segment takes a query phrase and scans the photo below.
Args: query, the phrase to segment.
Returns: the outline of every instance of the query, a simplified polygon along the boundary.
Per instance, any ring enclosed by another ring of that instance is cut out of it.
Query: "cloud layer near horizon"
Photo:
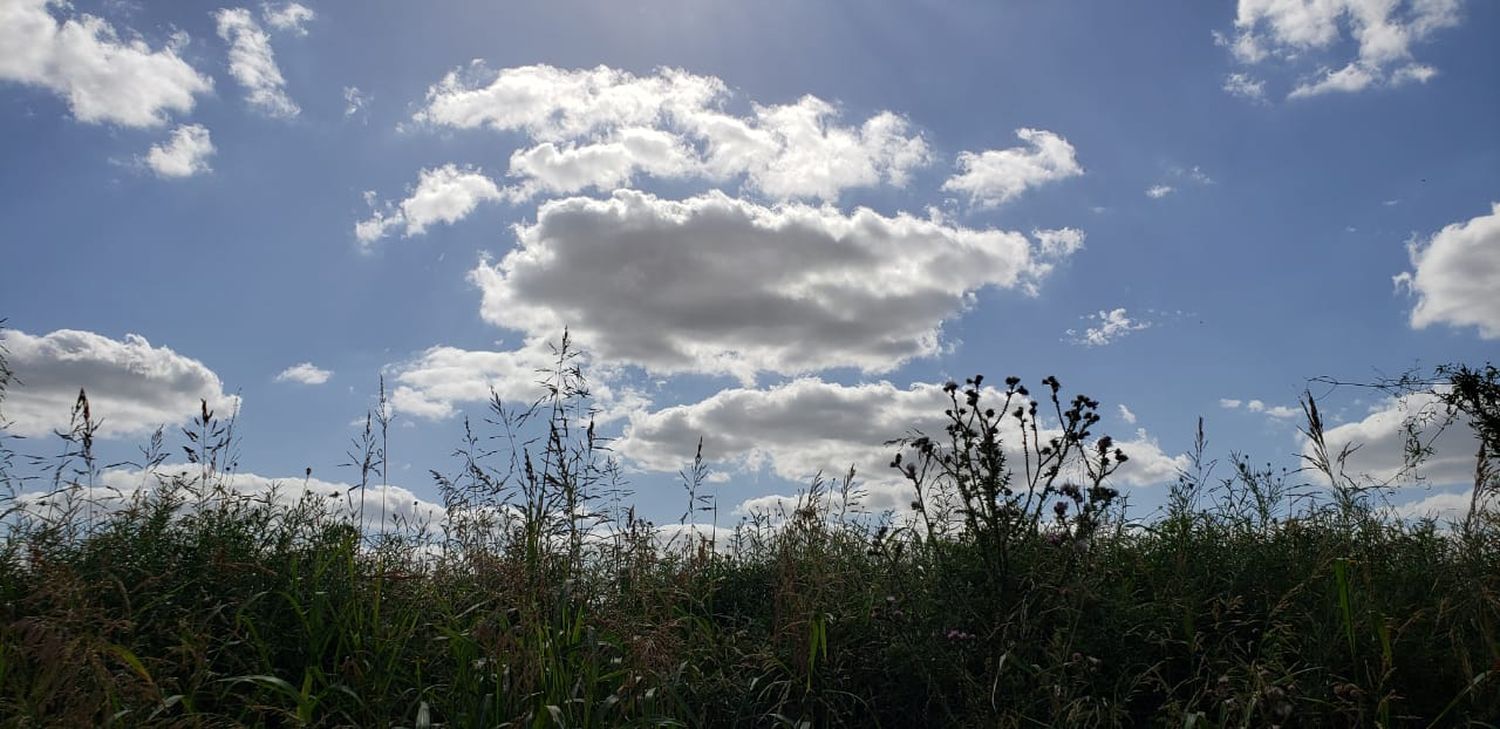
[[[888,382],[843,385],[814,378],[802,378],[767,389],[737,388],[723,390],[699,402],[666,408],[634,417],[616,446],[617,451],[650,470],[673,472],[691,461],[700,436],[706,462],[753,472],[764,469],[789,480],[806,483],[817,472],[835,478],[853,467],[868,489],[867,508],[905,510],[912,497],[903,479],[888,465],[897,448],[885,444],[916,430],[939,435],[948,421],[943,410],[951,406],[939,383],[916,383],[904,390]],[[1137,486],[1157,485],[1170,481],[1188,464],[1184,456],[1167,456],[1142,429],[1132,436],[1118,435],[1116,440],[1131,458],[1115,476],[1120,483]],[[1020,453],[1021,435],[1007,417],[1002,438],[1017,467],[1023,460]],[[988,388],[984,399],[998,408],[1004,396]],[[1054,434],[1044,427],[1043,439]]]

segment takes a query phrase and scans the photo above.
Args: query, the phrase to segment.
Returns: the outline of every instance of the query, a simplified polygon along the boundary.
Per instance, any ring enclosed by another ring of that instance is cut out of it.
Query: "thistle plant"
[[[1035,400],[1017,376],[1006,378],[1004,391],[985,390],[981,374],[959,383],[949,381],[942,389],[949,401],[943,435],[936,437],[917,431],[892,443],[902,447],[891,463],[910,483],[917,497],[911,504],[926,527],[928,540],[943,539],[950,519],[960,521],[962,537],[975,540],[988,574],[1002,585],[1009,579],[1012,553],[1019,541],[1033,539],[1043,525],[1044,512],[1050,507],[1055,518],[1048,526],[1074,541],[1085,541],[1098,529],[1119,493],[1105,482],[1129,458],[1108,435],[1093,439],[1093,427],[1099,422],[1098,401],[1078,394],[1065,407],[1059,380],[1050,376],[1042,379],[1046,401]],[[1045,401],[1054,420],[1045,428],[1040,415]],[[1017,441],[1006,445],[1002,434],[1009,434]],[[1020,460],[1019,471],[1011,463]]]

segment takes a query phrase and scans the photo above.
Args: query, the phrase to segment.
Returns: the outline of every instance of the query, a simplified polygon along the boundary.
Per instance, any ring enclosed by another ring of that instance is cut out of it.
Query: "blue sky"
[[[1052,375],[1105,403],[1107,429],[1133,446],[1134,472],[1120,474],[1136,505],[1153,506],[1203,415],[1213,448],[1295,466],[1297,396],[1315,375],[1357,381],[1451,361],[1484,362],[1500,350],[1500,54],[1500,6],[1459,0],[1120,4],[1065,2],[648,2],[190,4],[0,0],[0,312],[21,384],[3,406],[11,430],[39,450],[82,385],[109,425],[107,448],[126,454],[157,424],[181,424],[202,397],[241,405],[242,469],[271,479],[313,472],[332,483],[354,476],[337,466],[383,372],[396,395],[391,479],[424,500],[435,497],[428,469],[451,470],[462,414],[481,414],[485,392],[524,399],[545,343],[566,323],[589,352],[602,404],[645,513],[668,520],[681,510],[675,473],[703,433],[723,507],[793,491],[811,470],[864,466],[877,506],[902,503],[879,443],[931,418],[934,386],[948,378]],[[1340,436],[1391,453],[1402,410],[1365,392],[1332,393]],[[1449,504],[1467,468],[1465,434],[1452,433],[1424,488],[1400,497]],[[1373,454],[1363,468],[1378,477],[1394,467]]]

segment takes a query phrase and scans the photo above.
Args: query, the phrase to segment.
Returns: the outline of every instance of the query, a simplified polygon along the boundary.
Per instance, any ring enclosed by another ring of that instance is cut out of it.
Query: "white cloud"
[[[1039,185],[1083,174],[1083,169],[1077,162],[1074,147],[1065,139],[1050,131],[1024,128],[1016,130],[1016,135],[1030,146],[978,152],[961,152],[956,161],[961,172],[944,182],[942,189],[967,194],[971,204],[988,207],[1002,204]]]
[[[1297,417],[1303,414],[1300,408],[1295,408],[1288,406],[1269,406],[1262,401],[1257,399],[1253,399],[1246,403],[1246,409],[1255,413],[1261,413],[1269,417],[1277,419],[1287,419]]]
[[[1083,231],[1072,228],[1062,228],[1049,230],[1043,229],[1033,230],[1033,236],[1038,242],[1041,253],[1046,256],[1054,258],[1062,258],[1070,256],[1083,248],[1086,236]]]
[[[99,434],[103,437],[128,437],[151,432],[158,426],[184,423],[198,414],[201,398],[222,417],[237,410],[239,397],[225,394],[219,377],[201,362],[181,355],[166,347],[153,347],[145,338],[129,333],[122,342],[87,331],[59,330],[37,337],[18,330],[5,330],[0,337],[18,381],[6,394],[5,413],[12,421],[11,432],[25,436],[37,436],[68,428],[71,411],[81,388],[87,390],[93,418],[102,422]]]
[[[300,108],[285,92],[285,80],[275,60],[269,37],[245,8],[223,8],[215,13],[218,35],[229,44],[230,74],[247,90],[247,100],[252,106],[273,117],[291,118],[300,114]]]
[[[275,382],[293,382],[308,385],[318,385],[326,383],[333,373],[328,370],[320,368],[309,362],[303,362],[287,368],[275,377]]]
[[[277,30],[288,31],[300,36],[305,36],[309,33],[304,24],[316,19],[316,13],[311,9],[296,2],[287,2],[276,8],[268,3],[262,3],[262,17],[268,25]]]
[[[460,406],[489,402],[493,395],[510,404],[532,404],[548,392],[542,383],[557,366],[557,354],[545,339],[535,338],[514,350],[504,351],[465,350],[449,346],[434,346],[408,361],[387,366],[386,371],[393,386],[391,403],[395,411],[431,420],[439,420],[455,415]],[[572,364],[584,367],[592,407],[596,408],[595,421],[602,424],[628,417],[649,407],[650,399],[633,389],[616,385],[619,369],[592,361],[584,351]]]
[[[1438,74],[1437,68],[1422,64],[1409,64],[1396,70],[1391,77],[1391,85],[1401,85],[1412,82],[1426,83]]]
[[[638,173],[645,173],[658,178],[679,178],[698,172],[699,165],[692,150],[678,137],[670,133],[648,128],[631,128],[620,131],[607,140],[580,145],[546,142],[526,150],[518,150],[511,156],[509,174],[526,180],[516,196],[525,198],[537,193],[572,193],[591,188],[607,191],[629,184]]]
[[[1118,404],[1118,411],[1121,418],[1126,424],[1135,424],[1137,421],[1137,417],[1125,404]]]
[[[517,67],[491,72],[476,60],[469,68],[452,71],[427,91],[427,105],[413,117],[418,122],[468,129],[486,127],[501,131],[522,131],[537,140],[558,141],[583,138],[611,129],[654,126],[667,115],[702,110],[728,91],[720,80],[669,69],[644,78],[604,66],[575,71],[540,65]]]
[[[1418,330],[1437,323],[1460,327],[1475,326],[1483,339],[1500,338],[1500,273],[1500,203],[1496,203],[1489,214],[1446,226],[1424,243],[1413,241],[1408,246],[1412,269],[1395,277],[1396,284],[1413,294],[1417,300],[1410,316],[1410,325]]]
[[[725,389],[698,403],[670,407],[632,418],[623,436],[614,443],[615,450],[650,471],[673,472],[692,460],[700,435],[706,461],[746,471],[767,470],[783,478],[804,482],[819,471],[830,478],[842,475],[852,465],[869,490],[865,506],[871,510],[904,509],[912,498],[901,476],[888,465],[897,448],[884,444],[915,429],[941,434],[949,401],[940,384],[917,383],[904,390],[886,382],[845,385],[804,377],[769,389]],[[1187,463],[1183,456],[1167,457],[1142,430],[1132,438],[1117,438],[1130,459],[1115,476],[1122,484],[1149,485],[1167,482]],[[1017,458],[1012,462],[1019,467],[1019,437],[1012,419],[1006,418],[1002,438]],[[984,398],[998,402],[1004,397],[989,389]],[[1052,436],[1043,428],[1043,438]]]
[[[1427,39],[1434,31],[1459,24],[1459,0],[1239,0],[1235,22],[1236,34],[1233,40],[1218,33],[1215,37],[1241,64],[1254,65],[1273,58],[1295,64],[1311,59],[1324,59],[1339,46],[1351,41],[1358,48],[1354,58],[1337,61],[1335,70],[1322,63],[1314,76],[1301,82],[1291,92],[1288,98],[1304,98],[1332,92],[1355,92],[1384,85],[1397,85],[1413,81],[1424,82],[1437,73],[1432,67],[1412,61],[1412,46]],[[1224,90],[1247,96],[1248,76],[1234,73]]]
[[[877,372],[941,351],[941,325],[970,306],[976,291],[987,286],[1034,291],[1058,260],[1017,232],[960,228],[903,214],[890,218],[862,208],[846,214],[833,208],[791,204],[767,208],[716,192],[674,202],[639,192],[622,190],[605,200],[574,198],[543,203],[534,224],[517,227],[519,246],[496,264],[482,263],[469,276],[483,291],[482,315],[488,321],[535,337],[570,328],[582,346],[607,362],[637,364],[659,374],[687,372],[729,374],[749,382],[757,372],[797,373],[842,366]]]
[[[1396,506],[1397,513],[1408,518],[1432,518],[1440,524],[1460,524],[1469,513],[1473,500],[1473,490],[1455,492],[1440,492]],[[1496,508],[1497,504],[1493,492],[1481,494],[1479,506],[1481,510]]]
[[[752,188],[774,199],[815,198],[834,201],[845,188],[874,186],[882,182],[898,187],[904,186],[910,171],[931,161],[928,147],[920,135],[910,135],[906,120],[890,112],[881,112],[857,128],[841,127],[831,122],[838,114],[832,105],[813,96],[805,96],[794,104],[755,108],[755,130],[769,135],[770,142],[762,154],[748,154],[740,136],[744,130],[726,130],[722,136],[706,134],[710,152],[709,164],[721,175],[737,172],[736,164],[742,165]],[[700,121],[701,129],[712,129],[712,120]]]
[[[442,504],[425,500],[403,486],[371,484],[361,490],[357,483],[326,480],[309,476],[268,477],[249,472],[212,474],[204,502],[191,498],[181,502],[180,513],[189,513],[201,507],[213,508],[224,504],[265,505],[278,509],[291,509],[307,503],[319,507],[324,518],[361,525],[366,535],[387,532],[429,541],[416,547],[416,555],[439,556],[444,547],[438,540],[457,514],[493,521],[493,529],[502,530],[507,519],[520,517],[517,511],[509,506],[481,503],[448,511]],[[203,474],[198,466],[173,463],[147,471],[126,467],[105,469],[93,488],[81,486],[56,494],[44,490],[19,493],[14,501],[24,514],[45,517],[68,508],[68,503],[87,504],[100,511],[113,512],[128,508],[132,503],[178,485],[199,489]],[[731,528],[704,523],[667,523],[654,529],[658,547],[687,546],[689,537],[715,541],[721,549],[731,549],[735,533]],[[607,539],[617,525],[605,522],[586,533],[585,539]]]
[[[1190,168],[1175,168],[1172,172],[1174,176],[1188,180],[1199,185],[1214,185],[1214,180],[1198,166],[1195,165]]]
[[[110,22],[84,13],[60,21],[49,12],[49,5],[65,10],[72,6],[41,0],[0,0],[0,75],[0,79],[45,88],[66,99],[74,118],[87,123],[114,123],[130,127],[152,127],[165,124],[170,113],[187,113],[193,109],[196,95],[212,91],[212,82],[177,55],[186,37],[180,34],[164,47],[155,49],[129,31],[123,40]]]
[[[1316,76],[1300,84],[1291,91],[1288,97],[1292,99],[1309,97],[1332,92],[1353,93],[1367,88],[1378,81],[1377,71],[1355,63],[1350,64],[1338,70],[1323,69]]]
[[[413,118],[418,123],[466,129],[482,128],[523,133],[538,145],[514,154],[509,175],[523,178],[519,193],[570,192],[628,184],[636,173],[666,178],[693,177],[722,182],[741,177],[748,188],[776,200],[811,198],[834,201],[844,189],[882,184],[903,186],[912,170],[931,161],[927,144],[899,115],[881,111],[858,126],[841,126],[836,106],[810,95],[786,105],[754,105],[750,116],[732,115],[721,110],[730,93],[722,80],[665,68],[645,77],[602,66],[571,71],[543,65],[517,67],[491,72],[479,63],[452,72],[428,91],[426,105]]]
[[[1094,315],[1089,316],[1097,325],[1086,328],[1081,335],[1074,330],[1068,330],[1067,334],[1073,343],[1093,347],[1108,345],[1128,335],[1132,332],[1143,330],[1152,326],[1151,322],[1136,320],[1129,317],[1126,308],[1118,308],[1108,311],[1101,311]]]
[[[344,114],[345,117],[351,117],[365,110],[369,103],[370,97],[356,86],[343,87],[343,97],[346,103]]]
[[[1197,165],[1188,168],[1178,167],[1170,168],[1169,173],[1171,178],[1182,184],[1197,186],[1205,186],[1215,184],[1213,179]],[[1146,189],[1145,193],[1149,198],[1160,199],[1178,191],[1176,186],[1164,183],[1158,183]]]
[[[1479,442],[1475,433],[1461,417],[1443,430],[1438,427],[1446,421],[1446,409],[1437,396],[1429,393],[1385,400],[1364,419],[1328,429],[1324,435],[1330,451],[1334,456],[1346,446],[1359,446],[1349,459],[1346,471],[1352,476],[1369,478],[1379,482],[1390,481],[1404,475],[1409,483],[1415,475],[1435,485],[1473,484],[1476,456]],[[1403,473],[1409,423],[1414,423],[1421,441],[1432,448],[1432,456],[1424,461],[1413,475]],[[1304,453],[1310,452],[1310,446],[1304,445]]]
[[[216,151],[211,139],[209,130],[201,125],[193,124],[177,127],[166,144],[152,145],[145,158],[145,163],[159,176],[169,178],[181,178],[211,171],[208,160]]]
[[[448,346],[432,346],[413,359],[387,368],[392,385],[391,403],[395,410],[431,420],[446,418],[454,414],[459,404],[489,401],[492,391],[504,401],[514,403],[530,403],[545,393],[539,382],[544,375],[539,371],[552,367],[557,359],[539,340],[512,351],[471,351]]]
[[[1222,89],[1229,94],[1254,101],[1261,102],[1265,101],[1265,82],[1243,73],[1229,73],[1224,80]]]
[[[408,197],[395,206],[387,202],[383,209],[374,209],[370,218],[356,224],[355,233],[358,240],[366,246],[373,243],[395,228],[404,226],[403,235],[407,237],[424,233],[427,227],[435,223],[451,224],[467,216],[483,202],[503,200],[505,196],[499,187],[478,168],[462,167],[450,163],[441,167],[421,170],[417,184]],[[367,199],[373,201],[373,193],[367,193]]]
[[[214,474],[210,485],[223,486],[223,496],[268,504],[283,509],[295,507],[306,494],[325,506],[327,516],[358,522],[362,512],[364,529],[371,532],[389,530],[427,530],[431,534],[437,533],[446,521],[447,513],[442,505],[426,501],[401,486],[368,485],[362,493],[357,484],[306,477],[268,477],[248,472]],[[19,495],[17,501],[30,514],[44,515],[51,509],[64,508],[62,499],[89,500],[94,506],[109,510],[124,509],[135,500],[174,483],[196,486],[202,481],[201,467],[196,465],[164,464],[149,472],[133,468],[108,468],[101,473],[97,485],[90,489],[82,487],[70,494],[48,497],[47,492],[30,492]],[[197,502],[190,500],[183,508],[197,508]]]
[[[696,548],[696,544],[712,541],[720,553],[732,550],[735,537],[735,531],[727,527],[704,523],[669,523],[656,526],[656,542],[660,548],[674,546],[679,549],[690,547]]]
[[[1284,420],[1302,416],[1303,412],[1300,407],[1280,406],[1272,406],[1259,399],[1252,399],[1248,401],[1224,398],[1219,400],[1220,407],[1226,409],[1239,409],[1243,404],[1247,411],[1264,415],[1279,420]]]

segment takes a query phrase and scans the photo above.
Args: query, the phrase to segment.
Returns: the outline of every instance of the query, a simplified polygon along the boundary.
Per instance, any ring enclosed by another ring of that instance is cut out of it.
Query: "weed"
[[[915,499],[908,514],[867,514],[857,474],[815,479],[786,510],[746,515],[722,542],[701,448],[682,472],[687,501],[673,542],[634,512],[607,441],[596,433],[586,378],[566,336],[542,379],[547,396],[519,409],[492,398],[486,419],[466,424],[451,472],[432,472],[446,514],[438,524],[414,524],[391,517],[387,473],[391,417],[384,390],[347,455],[359,479],[350,493],[294,499],[237,491],[235,422],[203,406],[180,436],[185,467],[166,464],[167,437],[159,431],[130,466],[141,484],[126,489],[93,454],[99,424],[81,392],[59,454],[18,468],[8,440],[0,440],[0,726],[602,727],[607,726],[1491,726],[1500,720],[1500,521],[1487,505],[1496,483],[1496,370],[1448,367],[1435,382],[1445,417],[1465,417],[1482,437],[1471,508],[1457,530],[1397,516],[1381,505],[1382,486],[1346,475],[1347,451],[1330,452],[1316,400],[1304,397],[1308,471],[1276,471],[1233,453],[1222,476],[1199,421],[1194,447],[1157,520],[1131,521],[1110,477],[1129,456],[1097,429],[1099,403],[1045,378],[1035,399],[1017,377],[991,389],[978,377],[950,385],[943,433],[912,433],[891,445]],[[0,395],[13,380],[0,351]],[[714,530],[702,537],[692,528],[706,517]],[[1311,472],[1328,488],[1297,480]]]

